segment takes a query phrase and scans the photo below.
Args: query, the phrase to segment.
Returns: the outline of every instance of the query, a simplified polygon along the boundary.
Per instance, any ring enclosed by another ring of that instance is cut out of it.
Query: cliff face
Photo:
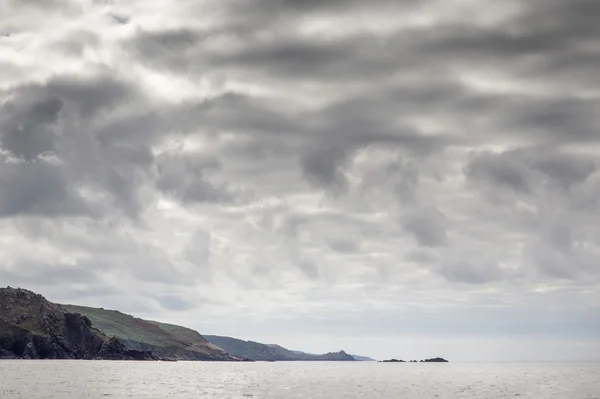
[[[93,327],[89,318],[77,313],[70,313],[61,306],[50,302],[40,295],[24,289],[9,288],[0,288],[0,357],[32,359],[82,359],[105,358],[125,360],[133,359],[137,360],[154,359],[150,352],[136,351],[126,351],[107,338],[105,334]]]

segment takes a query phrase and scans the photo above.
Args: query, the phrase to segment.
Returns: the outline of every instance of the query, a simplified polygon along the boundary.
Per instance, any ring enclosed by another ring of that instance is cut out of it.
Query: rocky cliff
[[[100,331],[94,328],[88,318],[80,314],[67,312],[62,306],[50,302],[40,295],[24,289],[8,288],[0,288],[0,357],[22,358],[29,359],[91,359],[95,358],[128,359],[155,359],[150,352],[138,351],[127,352],[111,341]]]

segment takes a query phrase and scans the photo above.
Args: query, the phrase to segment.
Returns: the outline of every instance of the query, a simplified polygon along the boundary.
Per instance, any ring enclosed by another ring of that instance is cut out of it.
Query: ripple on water
[[[65,361],[0,361],[0,398],[36,398],[47,399],[80,397],[93,398],[188,398],[192,397],[213,398],[244,398],[263,399],[286,398],[447,398],[451,399],[469,397],[494,399],[514,397],[536,398],[597,399],[600,391],[600,364],[525,363],[521,364],[469,364],[465,363],[431,364],[388,364],[367,362],[345,363],[302,362],[292,363],[280,362],[274,363],[148,362]]]

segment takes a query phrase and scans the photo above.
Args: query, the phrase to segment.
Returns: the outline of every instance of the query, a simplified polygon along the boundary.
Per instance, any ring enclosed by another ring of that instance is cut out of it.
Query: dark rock
[[[406,362],[404,360],[394,359],[390,359],[388,360],[384,360],[381,362],[388,363],[402,363]]]
[[[422,362],[448,362],[448,360],[438,357],[434,358],[433,358],[422,360]]]
[[[151,351],[140,351],[127,349],[123,343],[117,337],[113,337],[103,343],[101,348],[96,357],[97,359],[112,360],[158,360],[158,358],[153,355]]]

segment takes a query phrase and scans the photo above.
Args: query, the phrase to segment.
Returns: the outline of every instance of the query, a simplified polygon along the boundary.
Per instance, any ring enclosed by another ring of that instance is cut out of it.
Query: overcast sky
[[[344,0],[1,0],[0,5],[0,284],[29,288],[55,301],[119,309],[137,316],[182,324],[206,334],[230,335],[315,352],[341,350],[377,357],[421,358],[440,355],[455,360],[600,360],[600,29],[598,0]]]

